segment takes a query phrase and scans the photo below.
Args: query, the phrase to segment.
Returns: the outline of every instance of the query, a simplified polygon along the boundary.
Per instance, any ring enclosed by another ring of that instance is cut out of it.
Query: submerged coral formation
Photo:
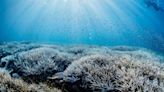
[[[154,62],[151,58],[146,60],[142,62],[134,57],[129,55],[108,56],[96,55],[92,55],[90,56],[82,57],[82,58],[78,60],[73,62],[64,72],[60,73],[58,73],[51,78],[53,80],[58,79],[61,85],[62,83],[66,86],[70,86],[69,85],[82,89],[86,91],[95,91],[104,92],[108,91],[110,92],[114,90],[118,92],[130,92],[128,91],[137,92],[162,92],[164,91],[163,86],[164,71],[164,67],[161,67],[160,64],[155,63],[151,63]],[[70,88],[67,90],[72,90],[80,92],[79,91],[81,90],[71,89]]]
[[[164,60],[163,56],[154,53],[146,49],[137,47],[119,46],[115,47],[91,46],[81,46],[75,45],[71,46],[61,45],[50,45],[38,44],[22,42],[21,43],[15,42],[11,42],[9,43],[4,43],[0,45],[0,80],[1,78],[0,85],[0,91],[5,92],[37,92],[35,91],[42,92],[60,92],[60,90],[64,92],[90,92],[94,91],[99,92],[164,92]]]
[[[11,70],[12,70],[11,74],[14,78],[15,73],[17,76],[17,74],[23,78],[28,79],[35,81],[40,80],[38,81],[45,80],[47,76],[50,76],[57,72],[64,71],[64,70],[73,60],[69,57],[72,57],[68,54],[60,52],[57,50],[50,48],[40,47],[42,48],[38,48],[31,50],[27,51],[23,52],[25,51],[12,55],[11,55],[1,59],[1,63],[4,64],[6,64],[6,69]]]
[[[21,79],[17,79],[13,78],[9,75],[8,71],[1,69],[0,74],[0,80],[1,78],[0,83],[0,92],[61,92],[61,91],[55,88],[52,88],[46,85],[41,83],[42,84],[37,84],[31,83],[33,84],[28,84],[22,80]]]

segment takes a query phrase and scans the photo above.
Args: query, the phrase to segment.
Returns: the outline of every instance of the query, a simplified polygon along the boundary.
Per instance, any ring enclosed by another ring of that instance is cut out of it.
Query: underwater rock
[[[50,77],[50,81],[54,82],[54,85],[57,85],[63,88],[60,89],[70,92],[84,92],[88,91],[109,92],[142,92],[155,92],[155,91],[159,92],[163,92],[164,90],[164,85],[163,87],[164,81],[164,74],[163,76],[164,71],[164,67],[160,65],[161,64],[157,61],[152,61],[152,59],[149,59],[142,61],[142,59],[131,56],[127,54],[120,54],[122,55],[114,56],[116,55],[111,56],[107,55],[94,55],[83,57],[82,58],[78,60],[73,62],[64,72],[58,73],[52,77]]]

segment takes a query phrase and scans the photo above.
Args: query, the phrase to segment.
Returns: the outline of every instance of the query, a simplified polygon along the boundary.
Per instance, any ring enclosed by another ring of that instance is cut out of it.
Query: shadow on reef
[[[0,49],[4,52],[0,53],[3,57],[0,58],[0,75],[3,70],[7,71],[7,74],[14,80],[19,80],[26,84],[34,84],[40,87],[39,85],[43,84],[51,88],[57,88],[65,92],[93,92],[91,91],[98,92],[147,92],[145,91],[154,92],[163,92],[164,90],[164,60],[163,56],[156,55],[156,54],[143,48],[123,46],[112,47],[94,46],[75,46],[48,45],[40,44],[11,42],[11,43],[0,44]],[[6,56],[6,52],[11,53]],[[44,90],[43,92],[48,92]]]

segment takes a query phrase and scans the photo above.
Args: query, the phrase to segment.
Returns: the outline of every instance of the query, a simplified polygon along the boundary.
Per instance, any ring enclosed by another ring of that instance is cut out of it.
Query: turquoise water
[[[74,44],[83,44],[106,45],[114,46],[116,45],[120,45],[137,46],[147,48],[156,51],[164,53],[164,1],[162,0],[0,0],[0,42],[9,41],[27,41],[49,43]]]

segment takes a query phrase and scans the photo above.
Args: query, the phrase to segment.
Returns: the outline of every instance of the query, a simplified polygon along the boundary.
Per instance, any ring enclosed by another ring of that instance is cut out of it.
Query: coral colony
[[[1,54],[0,55],[1,59],[0,64],[1,69],[0,74],[1,81],[0,82],[0,90],[3,92],[13,92],[11,91],[20,92],[34,92],[38,91],[38,92],[42,91],[51,92],[89,92],[93,91],[100,92],[164,92],[164,66],[162,62],[164,62],[164,58],[163,57],[143,48],[122,46],[109,47],[105,46],[96,46],[86,45],[82,46],[72,45],[68,46],[62,45],[49,45],[29,43],[19,42],[11,42],[9,43],[4,43],[0,45],[0,50]]]

